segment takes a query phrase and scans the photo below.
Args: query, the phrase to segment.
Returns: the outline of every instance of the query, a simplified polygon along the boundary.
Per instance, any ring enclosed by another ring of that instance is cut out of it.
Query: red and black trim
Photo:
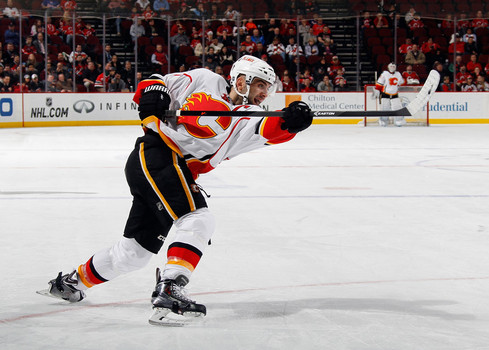
[[[174,242],[169,246],[167,254],[168,260],[167,264],[174,264],[182,266],[192,271],[196,268],[202,256],[202,252],[198,249],[192,245],[180,242]]]
[[[83,284],[89,288],[93,287],[95,285],[103,283],[109,281],[103,278],[96,270],[93,264],[93,256],[84,264],[79,266],[78,273],[79,277]]]

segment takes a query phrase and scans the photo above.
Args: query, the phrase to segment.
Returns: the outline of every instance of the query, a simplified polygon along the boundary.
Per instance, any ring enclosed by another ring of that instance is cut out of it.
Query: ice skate
[[[405,121],[404,117],[395,117],[395,119],[394,124],[399,127],[406,125],[406,121]]]
[[[387,117],[380,117],[378,121],[380,126],[385,127],[389,124],[389,118]]]
[[[182,326],[206,315],[206,308],[203,304],[198,304],[187,296],[187,292],[184,287],[188,283],[188,279],[181,275],[174,280],[168,280],[162,281],[159,268],[156,272],[157,283],[151,299],[153,306],[153,313],[148,322],[153,325],[174,326]]]
[[[37,291],[38,294],[51,297],[68,301],[72,303],[82,301],[85,297],[85,293],[75,288],[77,287],[78,281],[76,277],[76,269],[69,274],[62,275],[62,272],[59,272],[58,276],[54,279],[48,282],[49,286],[48,289]]]

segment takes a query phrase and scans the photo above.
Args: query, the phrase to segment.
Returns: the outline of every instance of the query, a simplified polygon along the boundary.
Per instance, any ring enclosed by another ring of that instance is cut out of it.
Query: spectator
[[[240,15],[240,13],[234,9],[232,4],[227,4],[227,7],[225,11],[224,12],[224,17],[228,20],[233,21],[237,20]]]
[[[185,30],[182,26],[180,26],[176,35],[172,36],[170,39],[170,43],[174,52],[177,57],[180,46],[187,46],[190,44],[190,40],[188,36],[186,35]]]
[[[441,24],[441,28],[444,29],[453,29],[454,26],[452,14],[451,13],[447,13],[445,16],[445,17]]]
[[[486,81],[484,76],[480,75],[476,78],[476,83],[477,91],[489,91],[489,83]]]
[[[111,66],[110,62],[106,63],[104,71],[97,75],[94,86],[95,91],[100,92],[108,91],[109,90],[109,86],[110,80],[111,78],[115,77],[115,68]]]
[[[256,51],[257,47],[257,46],[252,40],[250,35],[246,35],[245,40],[241,43],[240,50],[241,54],[246,54],[251,55]]]
[[[217,27],[216,34],[218,38],[221,38],[223,35],[225,30],[227,35],[229,35],[229,33],[231,33],[233,28],[229,25],[227,20],[225,19],[224,18],[221,22],[221,25]]]
[[[460,36],[457,32],[455,35],[455,38],[453,34],[452,37],[448,50],[449,53],[452,54],[455,52],[457,54],[463,55],[465,52],[465,43],[461,40]]]
[[[6,93],[15,91],[14,90],[14,88],[10,75],[5,75],[2,81],[1,83],[0,81],[0,92]]]
[[[470,74],[466,71],[466,67],[467,66],[463,65],[460,67],[460,71],[456,74],[456,85],[460,90],[467,82],[469,77],[471,77],[472,78]]]
[[[135,6],[136,8],[138,13],[142,13],[146,8],[146,7],[151,5],[151,4],[149,0],[138,0],[135,2]]]
[[[471,36],[474,40],[472,41],[477,42],[477,35],[474,33],[472,28],[467,28],[466,32],[462,37],[463,42],[467,43],[470,40],[468,40]]]
[[[15,24],[14,22],[10,22],[7,29],[4,33],[4,43],[11,43],[15,46],[19,47],[19,34],[20,33],[15,30]]]
[[[264,45],[265,45],[265,40],[263,36],[262,34],[261,36],[260,30],[257,28],[256,28],[252,30],[253,35],[251,36],[251,40],[256,44],[260,43]]]
[[[36,54],[37,52],[36,48],[33,44],[33,39],[31,36],[27,36],[25,40],[25,44],[22,49],[22,54],[28,55],[31,54]]]
[[[151,58],[151,62],[153,66],[153,72],[157,72],[161,73],[166,74],[166,70],[168,63],[168,59],[167,54],[163,51],[163,47],[161,44],[157,44],[156,47],[156,51],[152,54]]]
[[[443,81],[440,86],[441,88],[438,89],[438,91],[448,92],[453,91],[455,91],[454,86],[454,85],[450,80],[450,76],[446,75],[443,77]]]
[[[309,41],[305,39],[305,37],[309,32],[311,28],[310,23],[305,19],[301,19],[301,21],[298,28],[298,32],[301,40],[300,44],[304,44],[308,42]]]
[[[233,53],[227,48],[229,47],[224,46],[221,50],[218,55],[218,60],[220,65],[224,67],[226,65],[232,65],[234,62],[234,58]]]
[[[424,24],[419,14],[417,13],[416,13],[413,18],[408,24],[408,28],[409,26],[410,30],[414,30],[420,28],[424,28]]]
[[[373,21],[372,20],[371,15],[369,11],[365,11],[363,14],[361,27],[362,31],[366,28],[370,28],[374,27]]]
[[[72,92],[73,90],[73,84],[71,79],[68,79],[68,81],[65,77],[65,74],[61,73],[57,75],[56,90],[58,92]]]
[[[471,23],[467,18],[467,14],[463,12],[460,15],[460,16],[457,21],[457,30],[462,33],[465,33],[467,29],[471,27]],[[452,22],[452,27],[450,28],[453,28],[453,24]]]
[[[337,49],[336,50],[336,45],[332,39],[328,37],[326,37],[320,45],[319,48],[323,55],[328,56],[332,56],[336,55]]]
[[[125,83],[123,79],[121,79],[121,74],[117,72],[114,71],[116,70],[110,70],[116,73],[114,74],[113,78],[111,74],[110,79],[108,92],[127,92],[128,90]]]
[[[286,56],[289,61],[292,60],[293,60],[294,57],[298,55],[300,56],[304,55],[304,53],[302,47],[296,43],[295,44],[295,40],[292,36],[290,39],[289,37],[289,42],[286,48],[285,53],[286,51]]]
[[[95,86],[95,83],[99,74],[100,74],[95,65],[94,62],[90,61],[90,63],[89,61],[87,67],[83,72],[82,78],[83,80],[83,84],[88,92],[93,90]]]
[[[462,84],[461,91],[466,92],[474,92],[478,91],[478,89],[476,85],[475,85],[473,81],[473,77],[469,75],[467,78],[466,83],[464,84]]]
[[[130,28],[129,32],[133,42],[135,42],[140,36],[144,36],[145,34],[145,28],[142,24],[142,20],[138,17],[137,17],[133,19],[133,23],[130,27]]]
[[[206,60],[204,64],[204,68],[208,69],[214,72],[218,64],[216,55],[214,53],[212,48],[210,48],[208,54],[204,57],[206,57]]]
[[[280,55],[285,62],[285,48],[283,44],[280,41],[279,37],[275,37],[272,42],[272,43],[267,46],[267,52],[268,56],[276,55]]]
[[[230,34],[231,32],[226,31],[228,30],[223,30],[222,36],[221,36],[219,40],[223,45],[225,47],[235,46],[236,42],[234,41],[234,37]]]
[[[59,0],[43,0],[41,4],[41,8],[47,11],[48,17],[49,17],[53,10],[56,10],[61,9],[60,3]]]
[[[75,50],[76,51],[72,51],[69,56],[69,61],[71,64],[74,60],[77,61],[81,58],[82,60],[86,60],[88,56],[84,51],[83,53],[82,45],[78,44],[77,43]]]
[[[124,67],[121,72],[121,79],[126,83],[126,87],[130,89],[130,91],[134,91],[134,77],[135,73],[129,60],[126,60],[124,66]]]
[[[46,84],[47,92],[57,92],[56,87],[56,79],[54,75],[50,74],[48,74],[46,80]]]
[[[258,42],[257,47],[256,51],[252,55],[258,58],[263,59],[262,57],[265,56],[267,56],[268,59],[268,56],[266,52],[266,50],[263,44],[259,43]]]
[[[31,77],[31,81],[29,87],[29,91],[32,92],[40,92],[42,91],[42,87],[37,74],[32,74]]]
[[[338,56],[333,56],[332,59],[330,66],[329,66],[327,71],[330,77],[333,78],[337,76],[339,71],[343,71],[344,68],[339,60]]]
[[[402,77],[403,77],[407,85],[413,85],[420,84],[420,80],[418,75],[413,69],[412,64],[411,66],[410,64],[406,66],[406,70],[402,73]]]
[[[6,6],[3,11],[3,15],[9,18],[17,18],[19,15],[19,10],[14,6],[13,1],[14,0],[7,0],[7,2]]]
[[[404,54],[405,55],[411,50],[413,45],[412,40],[411,38],[406,38],[405,41],[405,43],[400,46],[398,50],[400,54]]]
[[[428,40],[421,45],[421,50],[425,55],[429,54],[433,54],[437,51],[436,50],[440,49],[440,45],[438,43],[434,42],[432,37],[431,36]]]
[[[41,19],[36,19],[32,25],[31,28],[30,32],[30,36],[35,37],[36,37],[38,32],[43,32],[44,30]]]
[[[193,13],[194,17],[198,18],[207,17],[207,12],[204,7],[204,3],[201,2],[197,3],[197,8],[192,8],[191,10]]]
[[[182,2],[180,7],[177,12],[176,17],[179,18],[188,18],[193,17],[193,13],[188,5],[184,2]]]
[[[303,81],[303,85],[301,89],[301,92],[316,92],[316,90],[312,84],[311,78],[310,77],[306,77]]]
[[[478,47],[475,41],[473,36],[469,36],[468,39],[468,40],[464,45],[464,50],[465,54],[476,54],[479,52]]]
[[[409,25],[410,22],[414,19],[416,12],[415,8],[414,7],[410,7],[410,8],[406,14],[405,17],[405,22]]]
[[[43,55],[43,57],[46,53],[45,42],[43,33],[37,33],[37,35],[36,39],[33,43],[34,47],[35,46],[37,53]]]
[[[338,82],[337,83],[335,86],[334,90],[337,92],[342,92],[349,91],[349,89],[347,85],[347,82],[345,78],[341,76],[341,77],[334,78],[336,79],[334,80]]]
[[[471,54],[470,56],[470,60],[467,64],[466,67],[468,72],[472,74],[474,73],[474,69],[477,67],[480,69],[478,70],[482,70],[482,66],[477,60],[477,55],[475,54]]]
[[[305,46],[305,56],[308,57],[312,56],[316,56],[319,54],[319,50],[315,40],[314,38],[310,38],[308,42]]]
[[[317,22],[313,24],[312,28],[313,30],[313,35],[317,37],[319,35],[322,33],[323,33],[323,28],[327,26],[323,23],[323,19],[322,18],[318,18]]]
[[[382,28],[388,28],[388,21],[385,16],[381,13],[377,13],[376,17],[374,20],[374,26],[379,29]]]
[[[478,28],[484,28],[488,27],[489,23],[487,19],[483,18],[483,14],[481,10],[478,10],[476,14],[476,18],[474,18],[471,22],[470,28],[474,28],[475,31]]]
[[[216,37],[217,38],[213,38],[211,42],[208,47],[208,48],[212,48],[214,49],[214,53],[217,54],[220,52],[224,45],[223,44],[219,42],[218,38]]]
[[[405,60],[406,63],[411,64],[424,64],[426,61],[426,57],[423,52],[422,52],[418,50],[418,45],[413,43],[412,50],[407,53]]]
[[[346,84],[346,79],[344,76],[344,70],[345,69],[341,68],[336,71],[336,75],[333,80],[333,83],[335,87],[339,85],[341,80],[344,80],[345,86]]]
[[[166,12],[170,10],[170,6],[168,2],[168,0],[155,0],[153,4],[153,10],[161,16],[165,14]]]
[[[321,82],[317,85],[317,91],[320,92],[330,92],[334,91],[334,87],[328,75],[326,73],[323,78]]]
[[[289,74],[288,71],[285,71],[283,75],[282,82],[282,91],[285,92],[295,92],[296,90],[296,86],[295,81],[291,79]]]

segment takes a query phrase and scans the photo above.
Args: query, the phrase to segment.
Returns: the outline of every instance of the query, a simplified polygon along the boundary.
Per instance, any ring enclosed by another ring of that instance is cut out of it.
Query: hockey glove
[[[282,119],[283,117],[284,122],[281,126],[282,130],[286,130],[291,133],[297,133],[306,129],[312,124],[313,116],[309,107],[305,102],[299,101],[294,101],[287,107],[283,109],[284,113]]]
[[[168,89],[165,85],[159,84],[154,84],[145,88],[140,97],[139,102],[139,116],[142,121],[147,117],[153,115],[157,117],[158,119],[163,120],[165,119],[164,112],[169,109],[170,104],[171,100]]]

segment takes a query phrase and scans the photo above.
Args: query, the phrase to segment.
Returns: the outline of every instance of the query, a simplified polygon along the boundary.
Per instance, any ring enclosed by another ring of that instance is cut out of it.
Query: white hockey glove
[[[376,89],[374,89],[372,93],[371,98],[372,99],[374,100],[379,98],[380,94],[380,91]]]

